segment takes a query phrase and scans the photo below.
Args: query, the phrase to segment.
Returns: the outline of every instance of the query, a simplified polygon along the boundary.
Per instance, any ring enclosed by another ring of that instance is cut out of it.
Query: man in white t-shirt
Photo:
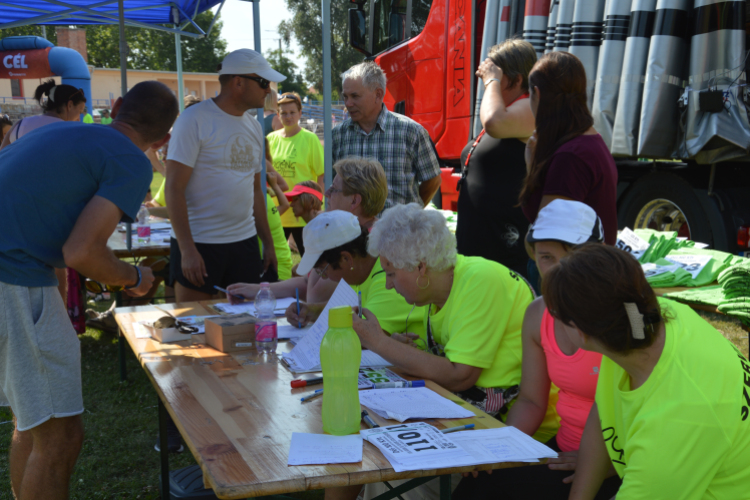
[[[220,94],[216,98],[208,99],[185,110],[175,123],[168,153],[165,196],[173,230],[171,245],[171,277],[178,302],[212,299],[216,293],[215,286],[225,287],[236,282],[260,282],[276,275],[277,263],[260,180],[264,133],[258,121],[246,112],[250,109],[263,107],[266,95],[270,93],[270,81],[281,82],[287,78],[273,70],[263,56],[251,49],[239,49],[228,54],[219,67]],[[260,255],[258,236],[263,244],[263,259]]]

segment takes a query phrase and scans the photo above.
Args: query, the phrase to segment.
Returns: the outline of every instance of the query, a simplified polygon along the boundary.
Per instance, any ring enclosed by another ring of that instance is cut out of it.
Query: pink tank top
[[[594,401],[601,360],[601,354],[580,349],[572,355],[568,356],[561,351],[555,337],[554,319],[545,308],[541,325],[541,344],[546,356],[547,368],[550,379],[559,389],[559,397],[556,407],[561,423],[557,435],[557,443],[562,451],[571,451],[579,449],[581,437],[592,405]]]

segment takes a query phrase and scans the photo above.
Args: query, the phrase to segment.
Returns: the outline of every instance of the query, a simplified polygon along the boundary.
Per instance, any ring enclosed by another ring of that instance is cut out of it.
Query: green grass
[[[86,434],[83,448],[71,480],[71,499],[160,499],[158,489],[159,455],[154,449],[157,430],[157,397],[144,371],[129,348],[127,356],[128,381],[119,381],[118,347],[116,336],[89,329],[80,337],[81,345],[84,401],[86,410],[83,416]],[[0,462],[0,500],[12,500],[8,472],[8,453],[12,431],[11,414],[7,408],[0,408]],[[738,321],[718,314],[700,313],[745,353],[747,353],[747,333],[740,328]],[[179,455],[170,455],[170,468],[174,470],[194,464],[193,456],[187,451]],[[308,500],[322,500],[323,492],[318,490],[289,494],[294,498]],[[109,303],[100,301],[96,308],[101,311],[109,307]]]

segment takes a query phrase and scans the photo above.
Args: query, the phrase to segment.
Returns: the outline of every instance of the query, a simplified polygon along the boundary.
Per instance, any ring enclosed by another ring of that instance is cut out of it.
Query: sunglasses
[[[269,88],[271,82],[268,80],[260,77],[256,77],[244,75],[232,75],[242,78],[255,81],[259,84],[260,88],[265,90]]]
[[[278,100],[279,102],[282,100],[287,99],[291,99],[299,103],[300,102],[299,98],[295,95],[290,93],[288,93],[280,96]]]

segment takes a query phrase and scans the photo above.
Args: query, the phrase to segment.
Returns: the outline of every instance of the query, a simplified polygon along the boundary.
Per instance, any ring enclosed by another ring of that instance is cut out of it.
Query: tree
[[[174,34],[157,30],[125,27],[125,35],[129,49],[127,64],[129,69],[176,71],[175,46]],[[215,72],[217,66],[226,54],[227,42],[221,38],[222,22],[217,19],[212,31],[207,38],[182,37],[181,42],[182,48],[183,70],[187,72]],[[119,41],[119,27],[114,25],[87,26],[87,41],[90,63],[97,67],[120,68]],[[197,15],[195,21],[205,32],[213,19],[213,13],[207,11]],[[193,26],[189,26],[185,31],[197,32]]]
[[[0,30],[0,38],[4,38],[12,36],[37,36],[42,37],[42,27],[37,25],[28,25],[19,27]],[[54,26],[47,26],[46,29],[47,39],[52,43],[56,45],[56,35]]]
[[[313,84],[318,91],[323,91],[322,26],[321,0],[286,0],[287,7],[292,13],[292,19],[283,21],[279,24],[279,32],[288,48],[292,35],[297,40],[302,50],[302,55],[306,58],[305,79]],[[343,1],[333,1],[331,5],[331,21],[332,25],[331,42],[331,53],[332,87],[336,93],[340,95],[342,82],[340,75],[353,65],[362,62],[363,56],[348,45],[348,11],[351,3]]]
[[[301,74],[297,73],[298,69],[295,63],[284,55],[285,51],[281,49],[277,49],[267,51],[266,58],[272,68],[288,78],[279,84],[279,94],[287,92],[297,92],[303,99],[307,93],[306,85]]]

